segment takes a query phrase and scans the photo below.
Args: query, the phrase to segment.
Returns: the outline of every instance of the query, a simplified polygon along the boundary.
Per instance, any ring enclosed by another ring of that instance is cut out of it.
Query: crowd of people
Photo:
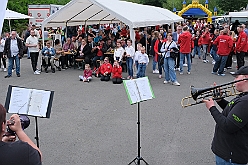
[[[67,39],[64,31],[59,28],[55,29],[49,28],[45,30],[43,35],[34,25],[28,28],[23,34],[24,46],[14,30],[11,34],[5,33],[5,37],[1,38],[0,51],[0,55],[2,62],[4,71],[7,71],[6,64],[6,58],[8,58],[8,73],[5,78],[11,77],[14,62],[16,65],[16,75],[20,78],[20,58],[22,58],[24,49],[27,48],[28,59],[30,58],[33,72],[37,75],[41,74],[40,69],[37,63],[39,56],[42,56],[42,66],[47,74],[49,65],[54,74],[56,70],[56,68],[60,71],[70,68],[77,63],[83,67],[84,64],[92,71],[92,75],[100,76],[102,81],[109,81],[111,76],[116,75],[113,68],[117,66],[123,70],[124,65],[128,73],[126,79],[130,79],[144,77],[149,61],[148,55],[153,56],[152,65],[152,72],[160,75],[158,76],[161,80],[164,70],[164,84],[170,83],[177,86],[181,86],[176,77],[176,70],[180,74],[184,74],[184,67],[187,67],[187,74],[191,74],[191,70],[192,60],[197,56],[204,63],[208,63],[207,55],[212,57],[213,70],[212,74],[216,74],[221,76],[225,76],[225,71],[232,67],[232,56],[236,53],[237,61],[237,69],[244,65],[244,57],[248,50],[247,43],[247,37],[248,31],[246,25],[233,24],[231,28],[227,25],[222,25],[223,29],[218,29],[212,24],[208,24],[198,20],[192,23],[187,22],[175,24],[176,29],[173,33],[171,29],[160,26],[135,29],[135,41],[130,40],[130,32],[127,26],[120,27],[121,24],[103,25],[88,27],[68,27]],[[43,48],[40,42],[41,37],[49,38],[51,34],[60,34],[60,38],[53,41],[48,40]],[[109,68],[108,73],[102,72],[107,64]],[[121,73],[117,76],[122,79],[124,78]],[[58,61],[59,65],[55,65],[55,61]],[[133,42],[135,43],[133,48]]]

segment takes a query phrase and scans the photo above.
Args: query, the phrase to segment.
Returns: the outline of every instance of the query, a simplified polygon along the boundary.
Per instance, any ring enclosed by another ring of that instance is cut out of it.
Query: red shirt
[[[91,69],[87,70],[85,68],[84,73],[84,78],[85,78],[88,79],[86,78],[92,77],[92,70]]]
[[[126,37],[127,35],[127,31],[124,27],[121,31],[121,36]]]
[[[118,67],[113,67],[112,70],[112,78],[122,78],[122,67],[120,66]]]
[[[207,33],[203,33],[201,37],[201,44],[208,45],[209,45],[211,41],[210,37],[210,33],[208,31]]]
[[[247,36],[245,32],[243,30],[241,33],[240,31],[236,44],[236,51],[239,52],[246,52],[247,50]]]
[[[218,49],[217,54],[221,56],[228,56],[230,53],[232,49],[233,45],[233,41],[231,37],[227,35],[222,35],[218,36],[215,40],[213,44],[216,45],[217,45]]]
[[[112,65],[109,63],[105,63],[103,64],[102,64],[100,68],[101,68],[100,71],[100,72],[102,75],[107,72],[107,74],[111,74],[112,70]]]
[[[187,31],[188,32],[182,32],[184,33],[180,34],[178,40],[178,44],[180,44],[180,52],[184,54],[187,54],[191,52],[192,41],[191,37],[192,37],[191,33]]]

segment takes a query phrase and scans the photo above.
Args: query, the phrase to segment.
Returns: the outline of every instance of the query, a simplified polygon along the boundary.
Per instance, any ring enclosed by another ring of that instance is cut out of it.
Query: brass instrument
[[[234,81],[224,84],[207,88],[196,88],[193,86],[189,87],[191,88],[191,96],[185,97],[182,99],[181,104],[183,108],[195,105],[202,103],[204,99],[212,98],[214,100],[218,100],[227,97],[234,96],[239,94],[241,93],[237,91],[235,87],[235,83],[246,80],[248,80],[248,78],[244,79]]]

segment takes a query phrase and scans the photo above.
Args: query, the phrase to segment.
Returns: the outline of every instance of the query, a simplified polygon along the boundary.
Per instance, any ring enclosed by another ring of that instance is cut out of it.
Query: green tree
[[[166,2],[165,0],[141,0],[141,3],[145,5],[157,6],[158,7],[163,7],[163,3],[167,3]]]
[[[248,4],[248,0],[217,0],[217,3],[220,8],[224,11],[228,12],[232,12],[236,10],[239,11],[243,8],[246,8],[247,4]]]

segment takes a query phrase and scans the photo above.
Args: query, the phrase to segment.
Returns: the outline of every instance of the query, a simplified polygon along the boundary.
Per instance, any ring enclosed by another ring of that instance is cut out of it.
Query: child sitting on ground
[[[87,82],[88,82],[92,80],[92,71],[89,64],[85,64],[85,66],[84,75],[82,76],[83,75],[79,75],[80,81]]]
[[[122,68],[119,64],[117,60],[115,60],[113,65],[112,72],[112,80],[113,84],[121,84],[122,82]]]
[[[109,62],[109,58],[107,57],[105,57],[104,62],[101,66],[100,72],[101,76],[101,79],[99,80],[104,81],[109,81],[110,79],[111,74],[112,70],[112,66]]]

